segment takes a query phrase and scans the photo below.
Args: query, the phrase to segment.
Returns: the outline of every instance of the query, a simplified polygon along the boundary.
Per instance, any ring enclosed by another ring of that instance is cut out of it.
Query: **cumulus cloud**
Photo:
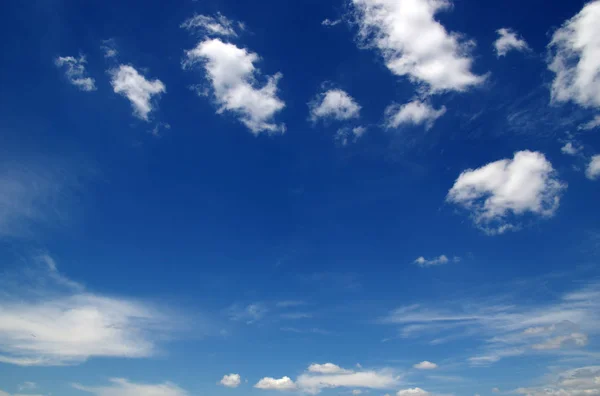
[[[514,393],[530,396],[573,396],[600,395],[600,366],[588,366],[573,369],[562,372],[557,375],[553,374],[550,378],[556,378],[556,380],[541,387],[525,388],[519,388]]]
[[[568,155],[576,155],[581,151],[582,147],[574,145],[573,142],[568,142],[563,146],[561,148],[561,152]]]
[[[296,390],[297,388],[296,384],[289,377],[285,376],[283,378],[277,379],[270,377],[265,377],[259,380],[259,382],[253,387],[260,389],[266,390],[289,391]]]
[[[145,121],[149,120],[148,114],[156,107],[152,102],[152,98],[166,92],[166,87],[159,79],[149,81],[134,68],[128,65],[122,65],[110,71],[111,79],[111,84],[115,93],[119,94],[129,99],[133,108],[135,116]]]
[[[165,382],[160,384],[141,384],[129,382],[127,379],[118,378],[110,379],[110,385],[99,387],[91,387],[78,384],[72,384],[73,388],[82,391],[90,393],[97,396],[187,396],[188,392],[174,384],[169,382]]]
[[[389,70],[397,76],[408,76],[411,81],[422,84],[431,92],[452,91],[464,91],[483,82],[485,78],[470,71],[473,61],[469,54],[474,42],[461,40],[460,34],[450,33],[434,18],[439,11],[451,8],[450,0],[352,0],[359,28],[359,39],[368,46],[378,49],[383,57]]]
[[[319,119],[332,119],[340,121],[359,117],[361,106],[347,93],[340,89],[331,89],[327,91],[319,94],[314,100],[309,103],[310,113],[311,120],[316,121]]]
[[[417,258],[415,261],[416,264],[422,267],[427,267],[441,265],[446,264],[450,261],[447,256],[443,255],[439,256],[439,257],[427,260],[422,256]]]
[[[428,396],[431,394],[430,393],[420,388],[416,387],[414,388],[410,388],[398,391],[396,395],[397,396]]]
[[[518,216],[527,213],[547,217],[552,216],[558,208],[561,194],[567,186],[556,177],[556,173],[551,164],[541,152],[521,151],[516,153],[512,159],[505,159],[493,162],[480,168],[467,170],[462,172],[447,195],[447,201],[461,206],[469,210],[476,225],[488,233],[502,233],[517,226],[509,222],[509,215]]]
[[[423,361],[419,363],[414,365],[413,367],[417,369],[424,370],[428,370],[435,369],[439,366],[437,364],[427,361]]]
[[[260,60],[258,55],[233,44],[224,42],[219,39],[208,39],[200,42],[194,49],[186,51],[186,60],[183,67],[189,67],[202,62],[208,80],[211,84],[214,98],[219,107],[217,114],[229,111],[236,115],[242,123],[256,135],[263,131],[284,133],[285,125],[274,123],[273,117],[286,106],[284,102],[277,97],[277,84],[282,75],[278,73],[267,78],[267,83],[258,89],[256,79],[261,76],[254,64]]]
[[[556,75],[552,84],[552,97],[554,101],[563,102],[571,101],[585,107],[600,108],[600,37],[600,1],[596,0],[586,4],[578,14],[564,23],[562,27],[556,30],[548,47],[550,51],[548,67]]]
[[[401,125],[425,125],[426,130],[434,126],[435,121],[446,113],[446,107],[444,106],[438,109],[435,109],[428,103],[416,100],[402,105],[398,104],[393,104],[387,107],[385,111],[386,124],[387,128],[397,128]]]
[[[600,155],[594,155],[591,159],[586,169],[586,176],[591,180],[596,180],[599,176],[600,178]]]
[[[182,23],[181,27],[188,30],[202,32],[210,36],[212,35],[226,37],[236,37],[237,33],[235,29],[236,24],[238,27],[241,25],[231,20],[217,12],[216,16],[196,15]]]
[[[525,40],[519,37],[517,33],[513,30],[508,28],[502,28],[497,31],[499,37],[494,43],[495,50],[498,57],[505,56],[509,51],[514,50],[522,52],[529,50],[529,47]]]
[[[47,366],[79,364],[93,357],[120,357],[137,358],[153,356],[156,351],[155,344],[171,330],[173,318],[149,304],[139,301],[123,298],[102,296],[82,290],[83,286],[68,279],[57,271],[56,264],[52,259],[47,268],[36,269],[24,282],[19,282],[16,286],[8,284],[1,284],[4,293],[0,298],[0,362],[24,366]],[[28,290],[23,284],[31,284],[34,290]]]
[[[96,90],[95,81],[93,78],[87,76],[85,69],[86,60],[84,56],[77,58],[70,56],[65,57],[57,57],[55,60],[55,65],[65,69],[65,75],[71,84],[75,85],[78,88],[83,91],[92,91]]]
[[[350,373],[353,371],[344,369],[339,366],[332,363],[326,363],[324,364],[312,364],[308,367],[308,371],[312,373],[328,374]]]
[[[224,375],[222,379],[220,380],[220,384],[226,387],[233,388],[235,388],[239,386],[241,382],[241,378],[239,374],[237,374],[231,373],[233,374]]]

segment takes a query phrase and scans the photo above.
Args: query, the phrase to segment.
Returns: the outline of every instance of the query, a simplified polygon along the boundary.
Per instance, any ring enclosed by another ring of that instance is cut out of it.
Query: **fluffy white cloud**
[[[396,128],[402,125],[425,125],[425,129],[429,129],[434,125],[435,121],[446,113],[446,107],[444,106],[438,109],[434,109],[430,104],[416,100],[402,105],[398,104],[393,104],[387,107],[385,111],[386,125],[389,128]]]
[[[110,380],[111,385],[100,387],[91,387],[78,384],[73,384],[73,388],[99,396],[187,396],[188,392],[174,384],[169,382],[167,382],[160,384],[138,384],[130,382],[127,379],[115,378]]]
[[[353,371],[344,369],[339,366],[332,363],[326,363],[324,364],[312,364],[308,367],[308,371],[312,373],[328,374],[350,373]]]
[[[437,364],[427,361],[423,361],[419,363],[414,365],[413,367],[417,369],[426,370],[436,369],[438,366]]]
[[[561,147],[561,152],[568,155],[575,155],[579,153],[583,147],[579,146],[575,146],[572,142],[566,142],[565,145]]]
[[[589,179],[594,180],[600,177],[600,154],[598,155],[594,155],[591,159],[586,169],[586,175]]]
[[[502,28],[497,31],[499,37],[494,43],[495,50],[498,57],[505,56],[510,50],[522,51],[520,52],[529,50],[529,47],[525,40],[519,37],[516,32],[511,29],[507,28]]]
[[[397,385],[399,381],[399,377],[395,375],[391,370],[381,370],[377,371],[373,370],[348,370],[332,365],[331,367],[334,372],[308,372],[299,376],[296,381],[297,386],[305,392],[314,394],[319,393],[322,389],[339,387],[354,388],[389,389]]]
[[[125,96],[131,102],[135,116],[143,120],[148,121],[148,115],[153,109],[152,97],[166,92],[166,87],[159,79],[149,81],[134,68],[128,65],[122,65],[110,71],[111,79],[111,84],[115,93]]]
[[[233,44],[224,42],[219,39],[208,39],[200,42],[194,49],[186,51],[186,60],[183,67],[189,67],[200,62],[203,63],[207,78],[211,83],[215,100],[219,106],[218,113],[230,111],[237,115],[242,123],[255,134],[265,131],[270,132],[285,132],[285,126],[273,123],[273,116],[285,107],[284,102],[277,97],[277,81],[283,76],[279,73],[267,78],[266,84],[260,88],[255,88],[256,78],[259,74],[254,65],[259,59],[258,55]]]
[[[347,93],[340,89],[331,89],[323,93],[320,93],[314,100],[309,103],[310,112],[310,116],[313,121],[317,121],[318,119],[329,118],[337,120],[346,120],[359,117],[361,106]]]
[[[589,396],[600,395],[600,366],[589,366],[569,370],[558,374],[554,374],[549,378],[557,378],[554,382],[538,388],[518,388],[515,393],[531,396]]]
[[[55,264],[52,260],[47,268],[36,272],[16,286],[9,284],[1,284],[4,293],[0,299],[0,362],[24,366],[44,366],[78,364],[92,357],[121,357],[136,358],[152,356],[155,352],[155,342],[162,337],[172,328],[171,323],[174,318],[143,302],[114,297],[108,297],[85,292],[82,286],[59,274]],[[22,284],[32,284],[33,291],[28,290]]]
[[[462,172],[449,192],[446,201],[462,206],[472,212],[472,216],[476,225],[490,233],[501,233],[515,227],[507,218],[509,214],[517,216],[528,212],[537,215],[548,217],[554,214],[559,205],[560,196],[566,185],[556,178],[556,173],[551,164],[541,152],[521,151],[514,154],[514,159],[505,159],[494,162],[477,169],[470,169]]]
[[[269,377],[265,377],[260,380],[254,387],[260,389],[266,390],[289,391],[296,390],[297,388],[296,384],[289,377],[285,376],[283,378],[277,379]]]
[[[556,74],[552,86],[552,99],[561,102],[572,101],[584,107],[600,107],[600,1],[596,0],[586,4],[580,12],[571,19],[566,21],[562,27],[555,32],[549,45],[551,53],[548,68]]]
[[[415,263],[422,267],[427,267],[441,265],[446,264],[450,261],[447,256],[443,255],[439,256],[439,257],[428,260],[426,259],[422,256],[416,259]]]
[[[399,396],[428,396],[431,394],[430,393],[420,388],[416,387],[414,388],[410,388],[398,391],[396,395]]]
[[[444,27],[434,18],[437,12],[451,7],[450,1],[444,0],[353,0],[359,27],[359,37],[366,45],[377,48],[383,57],[389,70],[400,76],[408,76],[412,81],[425,84],[429,91],[464,91],[483,82],[485,78],[474,74],[471,70],[473,60],[468,54],[473,45],[473,41],[461,41],[458,34],[448,33]]]
[[[188,30],[200,31],[206,34],[206,35],[227,36],[233,37],[238,36],[234,27],[236,25],[241,26],[238,24],[219,13],[215,17],[203,15],[196,15],[182,23],[181,27]]]
[[[86,76],[85,67],[86,60],[84,56],[77,58],[70,56],[65,57],[59,57],[54,60],[57,67],[65,67],[65,74],[70,83],[74,85],[83,91],[92,91],[96,90],[95,81],[93,78]]]
[[[233,374],[224,375],[222,379],[220,380],[220,384],[226,387],[235,388],[239,386],[241,382],[241,378],[239,374],[237,374],[231,373]]]

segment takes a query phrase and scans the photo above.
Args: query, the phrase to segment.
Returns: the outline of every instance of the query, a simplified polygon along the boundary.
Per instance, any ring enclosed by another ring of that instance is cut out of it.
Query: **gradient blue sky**
[[[162,396],[303,394],[393,396],[522,394],[531,396],[600,394],[600,213],[597,209],[600,172],[600,1],[351,0],[251,1],[31,1],[4,1],[0,7],[3,58],[0,71],[0,396],[33,395]]]

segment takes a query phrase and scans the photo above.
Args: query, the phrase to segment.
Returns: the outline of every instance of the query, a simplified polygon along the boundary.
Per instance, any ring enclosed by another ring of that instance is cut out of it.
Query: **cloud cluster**
[[[529,47],[525,40],[519,37],[517,33],[513,30],[508,28],[502,28],[497,31],[499,37],[494,43],[495,50],[498,57],[505,56],[509,51],[513,50],[522,52],[529,50]]]
[[[285,391],[296,390],[300,390],[305,393],[316,394],[321,392],[321,390],[331,388],[357,388],[380,389],[389,389],[395,387],[399,382],[399,377],[393,373],[391,369],[375,370],[351,370],[342,368],[332,363],[327,363],[323,364],[312,364],[308,367],[307,371],[299,376],[295,382],[287,376],[280,379],[275,379],[270,377],[266,377],[260,380],[255,386],[255,388]]]
[[[507,219],[509,215],[518,216],[527,213],[547,217],[552,216],[558,208],[561,194],[567,186],[556,177],[556,171],[542,153],[527,151],[516,152],[513,159],[505,159],[493,162],[480,168],[467,170],[462,172],[447,195],[447,201],[463,207],[470,211],[475,224],[488,233],[501,233],[517,227]]]
[[[160,384],[148,384],[132,383],[126,379],[118,378],[114,378],[110,380],[110,385],[97,387],[84,386],[79,384],[72,384],[73,388],[82,391],[90,393],[97,396],[187,396],[188,392],[174,384],[169,382],[167,382]]]
[[[70,56],[65,57],[58,57],[54,60],[57,67],[64,67],[66,76],[70,83],[74,85],[83,91],[92,91],[96,90],[95,81],[93,78],[87,76],[85,69],[86,60],[84,56],[77,58]]]
[[[433,108],[429,103],[416,100],[402,105],[398,104],[393,104],[387,107],[385,111],[386,123],[386,128],[397,128],[401,125],[424,125],[427,130],[433,127],[435,121],[446,113],[446,107],[444,106],[438,109]]]
[[[320,119],[332,119],[341,121],[359,117],[361,106],[346,92],[340,89],[331,89],[319,94],[314,100],[309,103],[310,113],[310,117],[312,121],[316,121]]]
[[[156,107],[152,102],[152,98],[166,92],[166,87],[159,79],[149,81],[134,68],[129,65],[121,65],[117,68],[110,70],[111,80],[111,84],[115,93],[125,96],[130,101],[134,111],[135,116],[145,121],[149,120],[148,114]]]
[[[210,81],[215,101],[219,106],[218,113],[229,111],[236,115],[239,119],[252,133],[257,134],[264,131],[284,133],[285,129],[284,124],[276,124],[273,120],[274,116],[285,107],[284,102],[277,97],[277,84],[282,75],[278,73],[267,78],[267,82],[261,87],[256,87],[257,83],[256,79],[260,74],[254,65],[259,59],[258,55],[236,45],[224,42],[220,38],[202,40],[194,49],[186,51],[186,60],[183,67],[189,67],[201,63],[206,73],[206,78]]]
[[[548,47],[550,51],[548,67],[555,75],[552,85],[552,99],[559,102],[572,101],[584,107],[600,108],[600,23],[600,1],[596,0],[586,4],[580,12],[568,21],[554,33],[551,41]]]
[[[440,11],[450,8],[451,4],[448,0],[352,0],[359,28],[359,38],[366,45],[378,49],[385,61],[386,65],[391,72],[399,76],[408,76],[413,82],[425,85],[429,92],[464,91],[483,82],[485,78],[470,71],[473,61],[469,54],[473,42],[461,40],[458,34],[449,33],[434,17]]]

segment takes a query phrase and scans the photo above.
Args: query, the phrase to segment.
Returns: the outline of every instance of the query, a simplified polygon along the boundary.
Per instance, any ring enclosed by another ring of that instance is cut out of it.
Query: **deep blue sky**
[[[434,83],[393,73],[377,46],[358,37],[366,22],[359,12],[360,3],[395,3],[390,0],[237,2],[227,0],[84,2],[80,1],[6,1],[0,6],[3,61],[0,70],[0,323],[0,394],[80,395],[87,391],[102,396],[156,395],[139,390],[128,393],[108,380],[123,377],[131,384],[173,384],[195,396],[278,392],[254,386],[264,377],[290,377],[297,392],[316,392],[304,383],[320,373],[306,367],[330,362],[349,370],[333,374],[344,378],[366,370],[392,384],[337,383],[319,390],[326,394],[424,394],[491,395],[493,387],[507,393],[521,387],[557,386],[561,372],[592,365],[600,356],[598,340],[600,313],[598,181],[588,172],[600,144],[598,128],[581,129],[598,114],[600,103],[552,99],[555,73],[547,67],[555,54],[549,44],[557,31],[587,5],[582,1],[507,0],[502,2],[459,0],[433,16],[466,52],[456,55],[471,58],[470,72],[486,79],[470,87],[423,93]],[[273,74],[282,73],[275,96],[286,104],[272,119],[286,126],[285,133],[251,132],[234,111],[217,112],[219,97],[205,72],[206,60],[182,69],[187,51],[213,36],[179,26],[194,15],[221,16],[234,25],[238,36],[214,38],[259,55],[251,85],[260,89]],[[115,92],[115,72],[123,65],[131,66],[148,81],[160,79],[166,91],[151,97],[148,119],[136,115],[125,95]],[[451,200],[450,190],[465,192],[457,180],[460,174],[502,160],[513,161],[515,179],[503,180],[509,171],[483,177],[500,183],[489,189],[481,179],[474,188],[485,189],[478,201]],[[361,108],[359,117],[310,119],[311,110],[328,89],[343,89]],[[447,110],[436,120],[386,127],[386,107],[416,101]],[[94,90],[86,91],[71,83],[59,57],[85,57],[83,77],[94,79]],[[498,56],[494,47],[500,28],[511,28],[529,47]],[[539,153],[536,162],[550,165],[551,171],[519,174],[517,152]],[[480,219],[483,198],[508,198],[491,223]],[[561,200],[545,214],[531,203],[544,194]],[[143,321],[122,313],[122,303],[153,311]],[[343,145],[335,135],[365,125],[365,134]],[[224,374],[239,373],[242,382],[234,389],[218,384]],[[544,184],[520,201],[515,197],[537,182]],[[516,229],[492,235],[491,228],[510,223]],[[438,366],[424,371],[412,366],[425,360]],[[579,150],[571,156],[560,150],[569,142]],[[78,314],[87,308],[99,315],[99,321]],[[127,347],[147,341],[138,356]],[[427,0],[397,0],[398,4],[427,4]],[[599,80],[600,60],[595,53],[592,60]],[[208,93],[203,97],[190,88],[198,84]],[[325,18],[341,21],[334,26],[322,26]],[[91,343],[76,341],[90,331]],[[539,328],[535,340],[522,336]],[[106,307],[97,298],[108,298],[114,306]],[[119,54],[105,58],[107,46]],[[481,363],[480,356],[500,356]]]

